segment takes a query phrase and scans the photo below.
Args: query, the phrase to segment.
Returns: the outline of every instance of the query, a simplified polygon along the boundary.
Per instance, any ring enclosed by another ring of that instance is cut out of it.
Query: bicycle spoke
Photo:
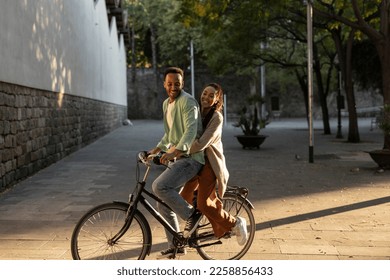
[[[214,233],[210,224],[206,217],[202,225],[197,230],[196,235],[198,248],[196,248],[199,254],[205,259],[217,259],[221,260],[228,259],[239,259],[243,257],[250,247],[253,241],[255,230],[255,223],[253,215],[249,206],[246,204],[244,199],[238,196],[232,196],[226,195],[223,199],[223,207],[230,214],[235,217],[239,216],[245,219],[247,223],[248,239],[246,243],[242,246],[238,245],[235,235],[231,232],[218,239],[214,237],[206,236],[210,233]],[[214,244],[217,240],[219,244]]]
[[[77,225],[72,236],[72,256],[76,259],[135,259],[144,258],[150,246],[150,229],[148,228],[146,220],[137,213],[134,218],[129,228],[118,237],[119,239],[114,242],[111,241],[113,237],[123,230],[126,219],[127,207],[114,203],[103,205],[92,210],[84,216]]]

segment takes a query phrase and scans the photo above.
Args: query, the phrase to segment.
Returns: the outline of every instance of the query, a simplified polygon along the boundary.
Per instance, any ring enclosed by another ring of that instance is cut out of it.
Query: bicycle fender
[[[253,210],[254,208],[253,204],[247,199],[245,199],[246,202],[249,207]]]
[[[124,202],[120,201],[113,201],[113,203],[127,207],[129,207],[129,203]]]

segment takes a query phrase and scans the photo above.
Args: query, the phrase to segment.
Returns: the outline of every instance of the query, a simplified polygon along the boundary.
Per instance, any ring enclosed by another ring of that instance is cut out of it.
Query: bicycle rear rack
[[[249,190],[245,187],[236,186],[232,186],[228,185],[227,188],[226,193],[228,193],[241,196],[242,198],[246,199],[249,193]]]

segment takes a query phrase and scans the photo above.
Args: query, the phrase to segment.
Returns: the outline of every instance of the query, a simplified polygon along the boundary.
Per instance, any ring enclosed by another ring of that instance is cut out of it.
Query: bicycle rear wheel
[[[243,257],[249,249],[254,239],[255,231],[255,220],[249,204],[242,197],[226,193],[223,199],[223,206],[225,210],[235,217],[239,216],[245,219],[247,224],[248,238],[245,244],[241,247],[237,242],[236,237],[232,232],[227,234],[218,240],[214,236],[213,230],[211,225],[207,218],[203,216],[201,223],[195,233],[195,238],[199,239],[197,243],[198,247],[197,250],[200,256],[204,259],[211,260],[209,259],[222,260],[236,260]]]
[[[83,216],[77,224],[73,232],[71,242],[71,251],[73,259],[80,260],[92,259],[103,260],[144,259],[149,254],[151,245],[151,233],[149,225],[143,215],[137,209],[134,215],[134,219],[125,232],[117,241],[113,242],[111,239],[122,230],[125,224],[126,216],[128,204],[112,202],[98,206],[92,209]]]

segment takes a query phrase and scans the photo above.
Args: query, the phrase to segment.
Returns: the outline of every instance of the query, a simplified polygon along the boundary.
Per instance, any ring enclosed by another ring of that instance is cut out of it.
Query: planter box
[[[255,148],[259,149],[261,144],[263,143],[268,136],[266,135],[237,135],[235,136],[239,142],[243,147],[243,149],[248,148],[250,149]]]
[[[390,169],[390,150],[373,150],[375,151],[370,151],[368,152],[373,160],[377,163],[379,167],[386,169]]]

